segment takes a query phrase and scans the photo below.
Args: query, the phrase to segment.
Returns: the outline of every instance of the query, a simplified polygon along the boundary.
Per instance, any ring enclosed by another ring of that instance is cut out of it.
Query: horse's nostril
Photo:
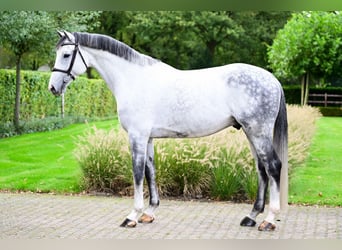
[[[54,95],[57,95],[58,93],[56,89],[55,89],[53,85],[52,87],[51,85],[50,90]]]

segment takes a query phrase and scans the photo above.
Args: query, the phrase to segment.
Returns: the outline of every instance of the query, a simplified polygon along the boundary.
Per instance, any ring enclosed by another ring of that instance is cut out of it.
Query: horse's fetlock
[[[274,214],[279,214],[281,210],[280,209],[280,204],[276,204],[278,205],[274,205],[270,206],[270,211]]]

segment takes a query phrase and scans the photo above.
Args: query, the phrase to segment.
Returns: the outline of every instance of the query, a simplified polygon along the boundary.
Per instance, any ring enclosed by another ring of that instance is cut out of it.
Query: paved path
[[[189,202],[166,200],[162,199],[160,207],[157,211],[157,219],[151,224],[145,225],[139,224],[135,229],[125,229],[118,226],[131,210],[133,202],[131,198],[104,197],[94,196],[64,196],[43,194],[16,194],[0,193],[0,239],[35,239],[39,238],[52,239],[64,238],[69,239],[91,238],[116,239],[227,239],[235,238],[242,239],[258,239],[262,238],[271,239],[300,239],[325,238],[342,239],[342,208],[303,207],[299,206],[290,206],[287,212],[283,213],[280,217],[276,231],[272,232],[259,232],[256,228],[244,228],[239,226],[240,219],[251,210],[251,205],[245,204],[235,204],[227,202],[201,202],[197,201]],[[263,219],[265,215],[259,215],[258,222]]]

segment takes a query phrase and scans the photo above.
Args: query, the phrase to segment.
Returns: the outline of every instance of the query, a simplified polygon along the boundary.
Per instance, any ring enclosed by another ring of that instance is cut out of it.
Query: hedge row
[[[103,80],[98,79],[92,80],[83,77],[79,77],[69,86],[65,96],[65,116],[88,117],[98,117],[113,116],[116,112],[116,104],[111,92],[107,87]],[[27,71],[22,71],[21,76],[21,107],[20,118],[27,121],[37,118],[43,118],[53,116],[59,116],[61,112],[61,97],[55,97],[47,90],[50,73]],[[13,120],[13,114],[15,95],[15,70],[0,70],[0,123],[5,123]]]

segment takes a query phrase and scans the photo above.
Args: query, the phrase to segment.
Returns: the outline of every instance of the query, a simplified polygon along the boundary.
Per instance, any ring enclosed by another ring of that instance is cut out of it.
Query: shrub
[[[164,139],[162,140],[156,140],[155,149],[156,147],[155,157],[155,161],[157,176],[157,181],[159,192],[163,195],[194,197],[202,196],[208,194],[208,190],[210,183],[211,176],[210,173],[210,161],[208,161],[208,154],[210,154],[211,150],[209,145],[203,141],[196,139]]]
[[[212,169],[213,174],[213,178],[212,180],[210,193],[213,198],[220,200],[229,200],[233,199],[236,194],[241,190],[241,169],[235,167],[228,164],[224,164],[226,165],[221,165],[217,166]],[[235,158],[231,154],[225,159],[230,159]],[[226,156],[227,151],[220,151]],[[235,152],[232,153],[236,156]]]
[[[253,200],[255,199],[257,195],[258,185],[258,174],[256,168],[252,168],[253,164],[251,164],[248,169],[245,166],[245,171],[243,172],[242,173],[244,177],[242,179],[241,177],[242,182],[241,184],[243,189],[244,195],[248,200]]]
[[[243,131],[229,128],[216,134],[207,137],[192,139],[163,139],[155,140],[155,157],[157,185],[161,195],[168,196],[202,197],[208,195],[212,198],[221,200],[242,199],[254,200],[257,192],[257,175],[253,157],[249,148],[249,144]],[[120,129],[117,133],[113,130],[107,132],[95,129],[91,133],[79,138],[77,158],[83,170],[87,189],[102,191],[123,192],[132,185],[131,158],[128,148],[128,142],[127,135]],[[288,105],[289,134],[289,166],[290,178],[296,168],[301,166],[305,161],[312,137],[315,130],[315,122],[320,116],[318,109],[309,106],[303,107]]]
[[[289,151],[289,155],[288,159],[289,163],[289,174],[292,174],[294,169],[302,165],[306,159],[307,155],[311,142],[311,140],[315,132],[315,122],[321,115],[318,108],[316,108],[309,106],[302,107],[294,105],[288,105],[288,115],[289,137],[289,146],[288,144]]]
[[[13,136],[17,134],[16,130],[14,126],[13,122],[7,122],[5,123],[0,123],[0,138],[4,138]]]
[[[251,183],[246,179],[250,179],[251,174],[255,168],[253,158],[250,152],[248,142],[245,135],[242,130],[238,131],[232,128],[230,128],[212,136],[211,146],[215,148],[211,157],[213,158],[213,164],[212,168],[213,176],[211,186],[211,197],[216,199],[223,200],[241,199],[242,197],[247,197],[246,190],[250,191],[253,186],[247,186]]]
[[[80,117],[67,117],[63,118],[59,117],[48,117],[40,119],[36,118],[32,119],[28,121],[20,121],[19,127],[19,131],[17,131],[12,122],[0,123],[0,138],[4,138],[14,136],[20,134],[25,134],[39,132],[43,132],[50,131],[63,128],[71,124],[78,123],[82,123],[102,119],[94,117],[92,118],[87,118],[79,116]]]
[[[301,102],[301,86],[299,85],[284,85],[283,88],[285,96],[286,102],[288,104],[300,104]]]
[[[82,77],[78,77],[73,84],[70,85],[65,95],[65,115],[76,117],[91,117],[95,116],[99,117],[112,116],[116,114],[116,104],[112,94],[105,84],[103,80],[97,79],[89,79]],[[22,71],[21,102],[21,120],[25,121],[29,121],[36,118],[43,118],[53,116],[57,118],[60,114],[61,97],[55,97],[48,91],[47,86],[49,81],[50,73],[30,71]],[[15,97],[15,70],[0,70],[0,123],[12,122],[13,116],[13,112]]]
[[[92,131],[90,131],[84,136],[78,138],[77,149],[75,154],[83,172],[84,180],[84,185],[87,190],[95,191],[120,193],[125,192],[125,189],[131,186],[132,182],[131,159],[127,143],[127,138],[121,129],[119,133],[112,129],[107,133],[106,131],[97,129],[94,127]]]
[[[323,116],[342,116],[342,107],[319,107],[320,111],[321,112]]]
[[[49,131],[62,128],[72,123],[73,119],[71,118],[67,118],[63,119],[58,117],[46,117],[48,118],[40,119],[33,119],[29,121],[20,121],[19,128],[19,134],[28,133],[40,132]],[[12,122],[8,122],[0,124],[0,138],[8,137],[13,136],[18,134]]]

